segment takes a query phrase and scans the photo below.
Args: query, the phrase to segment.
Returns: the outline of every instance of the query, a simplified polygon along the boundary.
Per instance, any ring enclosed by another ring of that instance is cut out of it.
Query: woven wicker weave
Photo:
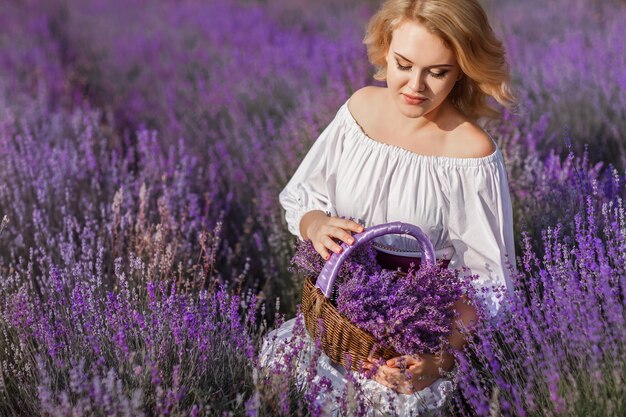
[[[368,332],[361,329],[340,314],[330,300],[330,295],[341,264],[359,246],[379,236],[387,234],[408,234],[416,238],[423,248],[424,260],[431,262],[435,260],[434,249],[427,236],[416,226],[400,222],[394,222],[371,227],[362,233],[353,235],[355,241],[353,245],[342,244],[343,251],[339,254],[333,253],[314,283],[314,277],[307,277],[303,286],[302,299],[302,310],[307,330],[313,339],[317,339],[319,333],[318,322],[320,318],[324,330],[321,337],[322,349],[331,360],[346,367],[346,353],[351,356],[351,369],[357,372],[362,361],[371,356],[388,359],[401,355],[392,348],[381,346],[374,350],[377,340]],[[396,274],[404,274],[400,271]]]

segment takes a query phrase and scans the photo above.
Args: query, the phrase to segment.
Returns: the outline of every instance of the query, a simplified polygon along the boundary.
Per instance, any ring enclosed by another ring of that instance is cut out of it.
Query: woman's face
[[[393,31],[392,40],[386,57],[387,65],[387,85],[392,99],[402,114],[408,117],[413,118],[424,116],[436,109],[442,104],[453,88],[461,72],[452,50],[448,49],[441,38],[431,33],[423,25],[410,21],[406,21]]]

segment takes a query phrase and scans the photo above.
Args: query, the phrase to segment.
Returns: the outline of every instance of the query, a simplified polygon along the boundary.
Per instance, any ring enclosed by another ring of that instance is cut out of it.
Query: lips
[[[402,93],[404,103],[410,106],[422,106],[428,98],[421,96],[408,95],[404,93]]]
[[[411,99],[416,100],[425,100],[428,98],[421,96],[415,96],[404,93],[402,93],[402,94]]]

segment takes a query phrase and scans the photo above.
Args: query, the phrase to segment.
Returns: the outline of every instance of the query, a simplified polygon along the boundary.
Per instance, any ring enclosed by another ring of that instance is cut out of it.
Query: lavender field
[[[316,399],[323,386],[302,390],[295,380],[291,364],[271,372],[260,366],[259,351],[263,334],[297,313],[303,279],[290,268],[297,238],[289,233],[277,196],[321,131],[353,91],[375,83],[362,40],[367,21],[376,9],[378,1],[202,0],[3,0],[0,9],[0,416],[321,416],[323,406]],[[460,374],[446,416],[626,416],[626,98],[626,2],[619,0],[564,0],[544,1],[484,0],[494,27],[505,43],[520,108],[490,127],[507,163],[515,223],[517,266],[510,314],[480,326],[465,352],[457,358]],[[359,390],[342,403],[342,415],[364,415]]]

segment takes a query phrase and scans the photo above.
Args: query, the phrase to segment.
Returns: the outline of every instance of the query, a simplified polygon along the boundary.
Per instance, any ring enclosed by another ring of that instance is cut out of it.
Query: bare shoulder
[[[366,120],[373,112],[377,111],[378,104],[380,101],[381,95],[385,89],[381,87],[371,86],[366,86],[361,88],[353,93],[348,102],[348,109],[353,116],[358,120]]]
[[[489,135],[479,126],[469,121],[465,121],[452,130],[448,136],[450,147],[449,151],[456,157],[463,158],[479,158],[491,155],[496,151],[496,145]]]

